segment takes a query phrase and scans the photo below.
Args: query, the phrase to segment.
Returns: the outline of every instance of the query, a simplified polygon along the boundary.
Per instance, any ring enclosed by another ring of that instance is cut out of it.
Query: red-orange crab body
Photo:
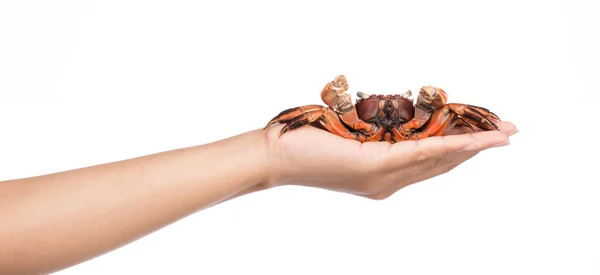
[[[326,85],[321,94],[321,98],[328,106],[314,105],[307,105],[289,109],[282,112],[272,119],[266,126],[281,123],[286,125],[281,129],[281,134],[311,123],[319,123],[325,130],[345,138],[357,140],[361,142],[374,141],[387,141],[392,143],[401,141],[426,138],[432,136],[440,136],[445,134],[456,125],[479,128],[483,130],[499,130],[492,120],[500,121],[498,116],[484,108],[466,104],[447,103],[447,95],[444,90],[430,86],[425,86],[421,88],[415,102],[408,98],[413,94],[409,91],[401,95],[367,95],[361,92],[357,93],[359,99],[353,104],[350,95],[346,93],[348,86],[345,76],[340,75]]]
[[[411,101],[398,95],[372,95],[365,99],[358,99],[356,106],[358,116],[361,120],[378,124],[388,128],[391,128],[410,121],[413,117],[414,107]]]
[[[356,108],[358,118],[363,121],[377,125],[385,129],[384,140],[390,140],[393,132],[393,129],[411,120],[414,116],[414,109],[413,102],[403,95],[373,95],[367,96],[359,92],[359,99],[357,99]]]

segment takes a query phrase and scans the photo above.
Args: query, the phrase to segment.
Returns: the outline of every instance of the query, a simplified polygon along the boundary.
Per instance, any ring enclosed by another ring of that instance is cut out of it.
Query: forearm
[[[139,238],[185,216],[237,195],[259,189],[268,179],[268,159],[264,134],[260,131],[254,131],[206,145],[176,150],[113,163],[31,178],[0,182],[0,274],[44,273],[72,265],[106,252]]]

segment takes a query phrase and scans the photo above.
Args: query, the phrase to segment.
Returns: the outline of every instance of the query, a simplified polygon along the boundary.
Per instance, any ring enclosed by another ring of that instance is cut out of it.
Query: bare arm
[[[256,130],[209,144],[166,152],[118,162],[31,178],[0,182],[0,274],[35,274],[52,272],[84,261],[124,245],[199,210],[238,196],[277,185],[296,184],[349,193],[373,199],[384,199],[406,186],[447,172],[485,149],[507,145],[509,136],[517,131],[514,125],[504,122],[499,124],[501,131],[460,134],[465,132],[456,129],[458,135],[403,142],[392,145],[385,142],[361,143],[333,135],[313,127],[305,127],[287,133],[279,138],[280,127],[274,127],[267,131]]]
[[[46,273],[73,265],[119,247],[192,213],[244,192],[249,192],[267,182],[267,159],[263,131],[255,131],[206,145],[165,152],[123,161],[32,178],[0,182],[0,274],[27,274]]]

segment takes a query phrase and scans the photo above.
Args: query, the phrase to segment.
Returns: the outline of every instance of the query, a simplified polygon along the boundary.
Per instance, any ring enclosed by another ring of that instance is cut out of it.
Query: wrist
[[[264,186],[265,189],[281,185],[281,179],[283,175],[283,158],[282,153],[283,149],[281,143],[279,140],[281,127],[275,126],[262,130],[258,130],[260,137],[261,160],[265,160],[262,163],[264,179],[260,185]]]
[[[277,186],[279,170],[275,164],[277,152],[268,129],[257,129],[241,135],[243,142],[235,142],[239,145],[243,145],[244,149],[239,151],[242,155],[244,159],[243,169],[247,169],[249,172],[244,174],[253,174],[250,178],[244,181],[246,184],[235,193],[227,197],[224,201],[252,193],[264,190]]]

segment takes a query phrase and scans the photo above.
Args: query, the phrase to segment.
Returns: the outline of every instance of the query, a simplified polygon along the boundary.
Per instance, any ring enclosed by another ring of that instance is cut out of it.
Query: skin
[[[84,168],[35,177],[0,182],[0,274],[47,274],[83,262],[129,243],[191,214],[239,196],[278,186],[294,184],[350,193],[372,199],[385,199],[404,187],[445,173],[484,150],[509,144],[509,136],[517,132],[513,123],[499,122],[500,131],[465,133],[465,129],[455,128],[454,135],[400,143],[376,142],[361,143],[343,138],[312,127],[303,127],[278,137],[282,126],[277,125],[264,130],[255,130],[212,143]]]

